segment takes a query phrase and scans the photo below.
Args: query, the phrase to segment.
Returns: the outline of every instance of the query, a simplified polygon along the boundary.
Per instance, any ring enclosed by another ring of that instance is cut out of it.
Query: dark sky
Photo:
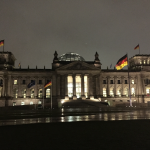
[[[140,52],[137,49],[135,52],[134,48],[139,42],[140,48],[142,54],[149,54],[150,44],[150,0],[0,0],[0,40],[5,39],[5,51],[11,51],[16,57],[16,66],[17,68],[20,61],[22,68],[27,68],[28,64],[32,68],[38,67],[43,69],[45,64],[46,68],[51,68],[51,64],[53,60],[53,55],[55,50],[58,52],[59,56],[64,53],[69,52],[75,52],[81,55],[88,61],[93,61],[95,53],[97,50],[103,69],[104,69],[112,63],[114,67],[119,58],[128,53],[130,57]],[[3,47],[0,47],[0,51],[2,51]]]

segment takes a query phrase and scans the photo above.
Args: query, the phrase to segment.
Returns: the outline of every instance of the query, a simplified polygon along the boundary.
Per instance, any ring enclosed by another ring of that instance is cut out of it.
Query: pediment
[[[93,65],[89,64],[85,62],[81,62],[77,61],[79,62],[73,62],[64,66],[61,67],[56,70],[99,70],[99,68],[97,68]]]

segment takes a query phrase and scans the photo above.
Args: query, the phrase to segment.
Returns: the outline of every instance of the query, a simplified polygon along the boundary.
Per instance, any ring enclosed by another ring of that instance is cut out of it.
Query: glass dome
[[[76,53],[72,52],[68,52],[68,53],[63,54],[57,59],[60,61],[85,61],[85,59],[83,57]]]

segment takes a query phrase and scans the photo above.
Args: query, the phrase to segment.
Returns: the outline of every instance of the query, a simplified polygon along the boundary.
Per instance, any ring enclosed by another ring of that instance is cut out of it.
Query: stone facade
[[[56,107],[61,106],[62,102],[78,100],[88,100],[95,101],[108,102],[110,106],[115,106],[121,104],[129,104],[129,96],[131,93],[131,98],[133,105],[142,105],[150,102],[150,61],[150,55],[136,55],[129,59],[129,79],[128,76],[128,70],[123,69],[119,71],[115,69],[101,69],[101,65],[97,52],[96,52],[94,61],[61,61],[58,57],[57,51],[54,53],[54,57],[52,65],[52,69],[37,69],[37,67],[34,69],[26,68],[28,69],[22,69],[20,65],[18,69],[14,68],[15,63],[15,59],[14,55],[10,52],[0,52],[0,107],[20,105],[28,105],[44,103],[44,105],[51,105],[51,97],[52,99],[52,104]],[[52,86],[45,88],[44,89],[44,85],[50,81],[52,81]],[[34,80],[36,84],[28,89],[28,84]],[[129,82],[130,84],[130,92],[129,89]]]

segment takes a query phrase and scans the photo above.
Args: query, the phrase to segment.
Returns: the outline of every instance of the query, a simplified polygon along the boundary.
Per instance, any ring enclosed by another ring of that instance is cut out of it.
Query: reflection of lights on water
[[[61,122],[64,122],[64,117],[61,117]]]
[[[61,109],[63,113],[64,111],[63,107],[62,109]]]
[[[61,114],[64,115],[64,113]]]

